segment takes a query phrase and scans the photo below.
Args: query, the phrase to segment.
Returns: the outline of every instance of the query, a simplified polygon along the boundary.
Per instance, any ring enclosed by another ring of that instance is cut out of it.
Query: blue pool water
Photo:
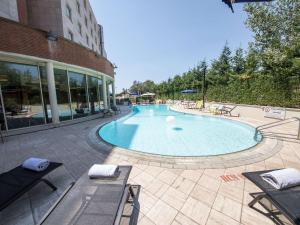
[[[207,116],[198,116],[177,112],[170,110],[168,106],[164,105],[151,105],[147,106],[137,106],[133,107],[133,112],[129,115],[118,120],[107,124],[99,130],[99,134],[105,141],[117,146],[132,150],[148,153],[155,154],[173,156],[203,156],[225,154],[239,151],[247,149],[255,145],[261,141],[262,137],[259,133],[254,139],[255,133],[255,128],[245,124],[227,119]]]

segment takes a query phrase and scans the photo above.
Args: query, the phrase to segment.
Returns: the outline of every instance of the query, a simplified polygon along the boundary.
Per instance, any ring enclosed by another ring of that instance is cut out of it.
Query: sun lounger
[[[255,209],[268,216],[279,224],[284,224],[279,218],[278,212],[275,212],[268,207],[263,203],[263,200],[267,200],[282,214],[293,224],[300,225],[300,186],[298,186],[282,190],[277,190],[267,182],[262,179],[260,175],[264,173],[272,171],[272,170],[268,171],[248,172],[242,174],[252,182],[264,192],[254,193],[249,194],[254,198],[249,204],[250,207]],[[267,214],[253,207],[257,203],[258,203],[265,208],[268,213]]]
[[[116,114],[121,113],[121,109],[120,108],[116,106],[112,106],[111,108],[114,113]]]
[[[108,116],[112,116],[113,114],[112,110],[106,109],[101,109],[100,111],[103,115],[103,117]]]
[[[61,163],[50,162],[50,163],[46,170],[39,172],[33,171],[26,169],[22,168],[22,166],[19,166],[7,172],[0,174],[0,212],[9,205],[31,189],[40,182],[44,182],[46,184],[55,191],[56,187],[54,185],[44,178],[45,176],[63,164]]]
[[[69,224],[86,225],[116,225],[120,223],[124,207],[130,198],[136,199],[131,186],[127,182],[132,166],[119,166],[119,174],[116,178],[94,179],[89,179],[88,175],[86,174],[81,177],[72,188],[49,214],[45,216],[39,224],[48,225],[58,225],[56,224],[65,225]],[[134,204],[135,200],[131,203]]]
[[[222,115],[228,115],[232,116],[231,112],[236,108],[236,106],[230,107],[223,105],[223,106],[217,109],[220,113]]]

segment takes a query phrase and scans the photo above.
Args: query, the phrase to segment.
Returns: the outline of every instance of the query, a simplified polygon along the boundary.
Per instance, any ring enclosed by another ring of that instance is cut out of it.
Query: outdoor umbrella
[[[155,96],[155,93],[154,93],[147,92],[141,95],[143,97],[151,97]]]
[[[198,91],[190,89],[186,89],[186,90],[181,91],[181,93],[186,94],[198,93],[196,92]]]
[[[269,2],[273,0],[222,0],[222,3],[223,1],[226,5],[230,6],[229,7],[232,11],[234,14],[234,10],[232,4],[235,3],[246,3],[261,2]]]

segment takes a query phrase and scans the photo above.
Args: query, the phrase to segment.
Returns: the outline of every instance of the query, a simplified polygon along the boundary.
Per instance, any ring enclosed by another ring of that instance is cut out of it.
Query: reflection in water
[[[173,130],[178,131],[182,131],[184,129],[180,127],[174,127]]]

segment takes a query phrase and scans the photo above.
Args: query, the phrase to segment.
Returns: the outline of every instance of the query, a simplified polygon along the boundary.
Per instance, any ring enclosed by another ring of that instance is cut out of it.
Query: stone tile
[[[160,200],[159,200],[146,215],[147,217],[151,218],[152,221],[154,221],[154,223],[160,225],[160,224],[167,225],[171,224],[175,217],[178,212],[178,211],[171,207],[167,204]]]
[[[145,217],[142,217],[140,221],[137,223],[140,225],[155,225],[155,223],[151,221],[148,217],[144,216]]]
[[[197,184],[192,191],[190,195],[194,198],[206,204],[211,207],[213,204],[216,197],[216,192],[210,190],[202,186]]]
[[[243,197],[243,188],[242,188],[238,185],[237,187],[234,182],[232,183],[222,183],[222,184],[218,192],[218,194],[221,194],[226,197],[231,198],[231,199],[236,201],[242,203]]]
[[[213,178],[204,174],[204,176],[203,174],[198,182],[198,184],[204,187],[206,187],[206,188],[215,192],[217,192],[221,183],[219,179],[217,178]]]
[[[221,213],[213,209],[212,209],[207,222],[206,225],[240,225],[240,223]]]
[[[185,170],[179,175],[196,183],[197,183],[204,171],[205,170]]]
[[[140,211],[144,214],[148,213],[152,208],[158,200],[158,198],[157,198],[148,192],[144,189],[142,189],[139,196],[139,201]]]
[[[189,196],[185,194],[172,187],[170,187],[164,194],[161,199],[162,200],[171,206],[178,210],[180,210],[182,207],[184,203],[188,197]]]
[[[140,185],[144,188],[148,186],[154,179],[152,176],[144,172],[141,173],[135,177],[131,179],[133,180],[135,184],[139,184]]]
[[[191,197],[189,197],[185,203],[182,209],[181,208],[181,213],[193,220],[198,222],[201,225],[205,225],[206,222],[209,215],[210,209],[207,205]]]
[[[133,167],[130,174],[130,178],[134,178],[135,177],[143,172],[143,170],[142,170],[137,167],[133,166]]]
[[[149,165],[143,164],[134,164],[134,166],[142,170],[145,170],[148,166]]]
[[[158,178],[159,179],[163,182],[169,185],[170,185],[174,182],[177,177],[178,176],[174,173],[169,171],[169,170],[165,170],[157,176]]]
[[[146,190],[150,192],[152,194],[159,198],[166,192],[169,187],[170,186],[157,179],[154,179],[147,187],[146,185]]]
[[[171,225],[183,225],[181,224],[175,220],[174,220]]]
[[[154,177],[159,176],[157,175],[164,171],[164,168],[153,166],[148,166],[145,170],[145,172]]]
[[[274,225],[274,223],[272,221],[272,220],[258,212],[253,209],[252,209],[249,207],[243,207],[242,213],[241,222],[243,225],[256,225],[260,224],[267,225]]]
[[[198,223],[197,223],[184,215],[182,213],[178,213],[174,221],[175,223],[173,224],[184,225],[198,225]]]
[[[178,177],[177,178],[172,185],[172,187],[173,187],[178,190],[188,195],[189,195],[192,190],[194,187],[196,183],[180,176]]]
[[[237,221],[240,221],[241,212],[242,204],[231,199],[223,196],[220,194],[218,194],[213,205],[213,208],[218,211],[228,216]]]
[[[204,174],[211,177],[216,179],[223,175],[224,175],[225,171],[225,169],[205,169],[204,172]]]

